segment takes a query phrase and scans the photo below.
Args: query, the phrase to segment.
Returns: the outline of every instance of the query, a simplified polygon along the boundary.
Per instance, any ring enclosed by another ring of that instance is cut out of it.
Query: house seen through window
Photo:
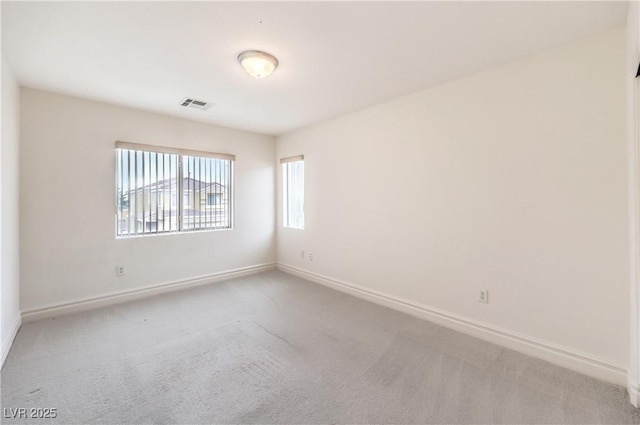
[[[232,193],[234,156],[231,155],[189,151],[118,142],[116,146],[116,236],[123,237],[142,235],[232,228],[233,192]]]

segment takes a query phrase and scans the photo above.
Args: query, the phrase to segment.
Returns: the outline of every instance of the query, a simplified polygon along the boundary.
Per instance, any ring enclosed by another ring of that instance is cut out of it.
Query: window
[[[304,157],[301,155],[293,157],[281,159],[283,182],[283,223],[284,227],[304,229]]]
[[[230,155],[191,151],[127,143],[117,141],[116,149],[116,236],[121,237],[143,235],[232,228],[233,196],[232,188],[234,156]],[[210,199],[216,202],[209,204]]]
[[[183,206],[191,207],[190,202],[190,194],[188,189],[185,191],[188,193],[184,193],[183,196]],[[184,190],[183,192],[185,192]]]
[[[207,196],[207,206],[216,206],[221,204],[222,200],[222,193],[208,193]]]

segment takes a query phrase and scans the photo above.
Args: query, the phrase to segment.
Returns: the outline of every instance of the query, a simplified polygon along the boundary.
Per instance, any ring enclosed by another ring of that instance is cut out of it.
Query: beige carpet
[[[1,373],[2,408],[57,408],[56,420],[3,419],[2,424],[21,423],[413,423],[640,423],[640,413],[628,403],[625,390],[517,353],[276,271],[115,306],[23,325]]]

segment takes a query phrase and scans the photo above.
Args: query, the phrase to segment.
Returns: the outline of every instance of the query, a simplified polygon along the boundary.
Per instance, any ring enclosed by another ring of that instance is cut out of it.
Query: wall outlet
[[[120,265],[116,266],[116,276],[121,276],[125,275],[126,271],[126,269],[124,265]]]
[[[312,252],[309,252],[308,255],[308,259],[309,261],[313,261],[313,256]]]
[[[482,303],[488,303],[488,290],[486,289],[480,289],[478,292],[478,301]]]
[[[300,257],[301,259],[305,259],[305,250],[301,250],[300,253]]]

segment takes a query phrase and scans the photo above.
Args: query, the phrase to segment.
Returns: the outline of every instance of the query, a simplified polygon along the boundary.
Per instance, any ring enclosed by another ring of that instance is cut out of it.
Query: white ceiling
[[[625,24],[627,2],[317,2],[10,2],[2,1],[2,52],[22,85],[202,121],[269,134],[278,134],[469,74],[586,35]],[[248,49],[264,50],[278,57],[281,66],[269,77],[259,80],[248,76],[236,61],[237,54]],[[179,106],[185,96],[216,103],[205,112]]]

